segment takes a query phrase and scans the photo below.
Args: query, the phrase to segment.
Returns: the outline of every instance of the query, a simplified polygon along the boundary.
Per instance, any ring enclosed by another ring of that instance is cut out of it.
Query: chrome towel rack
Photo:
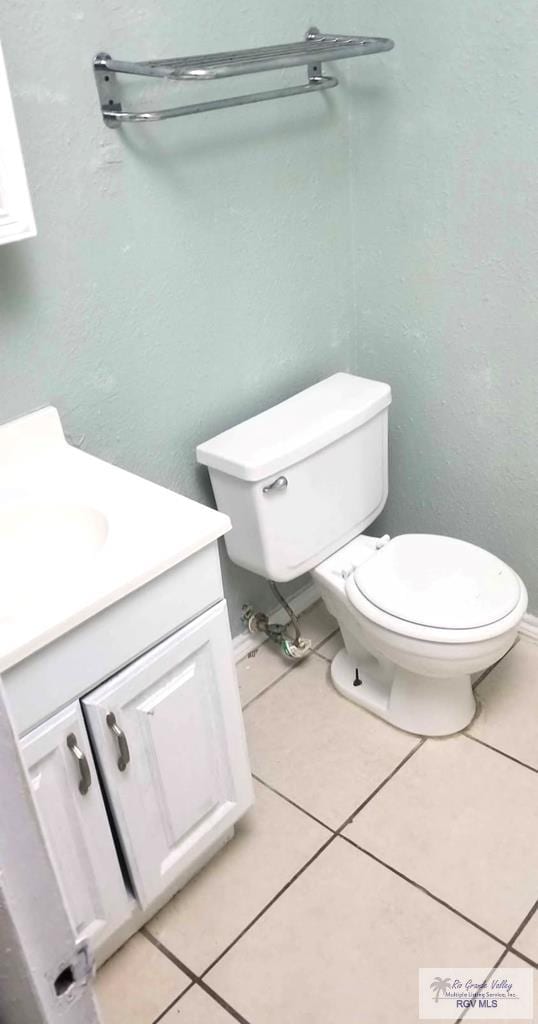
[[[337,77],[322,74],[322,62],[388,51],[394,47],[393,41],[386,38],[325,34],[312,26],[302,42],[182,58],[134,62],[118,61],[105,52],[96,55],[93,64],[103,119],[108,128],[116,128],[122,123],[159,121],[171,118],[334,88],[338,83]],[[166,109],[146,111],[124,111],[119,96],[116,74],[125,74],[168,79],[185,82],[201,82],[281,69],[301,65],[307,65],[307,83],[219,99],[203,101]]]

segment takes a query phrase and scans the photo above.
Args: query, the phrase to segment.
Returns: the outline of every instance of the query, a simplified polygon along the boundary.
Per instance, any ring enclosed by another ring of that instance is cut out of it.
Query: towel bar
[[[174,59],[134,62],[117,61],[106,53],[98,53],[94,60],[93,65],[103,118],[108,127],[114,128],[125,122],[151,122],[198,113],[334,88],[338,83],[338,78],[322,74],[321,62],[387,51],[394,47],[392,40],[384,38],[323,34],[316,28],[310,28],[302,42],[275,46]],[[124,111],[119,98],[116,74],[127,74],[189,82],[213,80],[274,70],[301,65],[307,65],[307,82],[301,85],[285,87],[216,100],[204,101],[153,111]]]

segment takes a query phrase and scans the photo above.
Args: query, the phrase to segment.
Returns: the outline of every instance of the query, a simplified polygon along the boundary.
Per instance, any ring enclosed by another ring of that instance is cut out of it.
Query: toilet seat
[[[497,557],[476,546],[453,538],[423,534],[410,534],[396,537],[360,565],[346,582],[346,594],[352,605],[368,619],[385,628],[409,637],[443,643],[466,643],[490,637],[510,627],[512,620],[519,621],[526,605],[526,591],[518,575]]]

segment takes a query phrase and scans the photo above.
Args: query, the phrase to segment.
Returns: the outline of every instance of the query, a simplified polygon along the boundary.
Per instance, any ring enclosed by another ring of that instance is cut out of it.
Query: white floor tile
[[[148,925],[149,931],[195,973],[201,973],[227,946],[323,844],[330,835],[326,830],[262,785],[256,783],[256,805],[239,824],[234,838]]]
[[[340,839],[335,840],[208,974],[206,981],[253,1024],[404,1024],[418,1024],[418,967],[423,966],[462,963],[492,965],[499,957],[502,947],[424,894]]]
[[[469,730],[470,734],[527,764],[538,770],[538,644],[522,639],[486,677],[477,687],[475,693],[481,704],[480,712]]]
[[[345,831],[351,838],[507,942],[535,901],[538,890],[538,775],[464,736],[439,740],[428,740],[364,809]]]
[[[160,1024],[232,1024],[234,1018],[211,997],[195,984],[161,1020]]]
[[[500,966],[492,977],[502,981],[503,967],[510,968],[529,968],[528,964],[514,955],[510,953],[503,960]],[[538,1022],[538,970],[534,969],[534,1011],[532,1019],[524,1018],[531,1023]],[[492,1018],[490,1024],[514,1024],[514,1018],[509,1019],[499,1019],[496,1017]]]
[[[329,667],[326,661],[312,654],[305,662],[265,693],[246,709],[245,716],[252,766],[255,774],[331,827],[338,827],[385,778],[417,743],[417,739],[390,726],[359,708],[337,693],[328,678]]]
[[[190,979],[141,934],[137,934],[124,945],[98,972],[95,984],[95,989],[103,1024],[152,1024],[156,1017],[166,1009],[174,999],[190,985]]]
[[[317,653],[329,661],[331,661],[342,648],[344,646],[342,637],[339,631],[330,638],[321,645],[321,646],[317,648],[316,654]]]
[[[295,666],[293,662],[285,658],[271,642],[265,642],[250,655],[240,661],[237,665],[237,671],[241,701],[243,708],[277,679]]]
[[[538,964],[538,910],[536,910],[533,916],[520,935],[516,940],[514,944],[516,949],[531,959]]]

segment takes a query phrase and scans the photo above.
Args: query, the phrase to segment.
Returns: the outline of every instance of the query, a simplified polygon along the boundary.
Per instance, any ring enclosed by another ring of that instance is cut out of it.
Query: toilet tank
[[[225,538],[228,554],[234,563],[275,582],[296,579],[367,528],[382,510],[388,494],[388,407],[392,398],[389,385],[345,373],[337,373],[277,405],[197,446],[197,460],[208,467],[218,509],[230,516],[233,530]]]

